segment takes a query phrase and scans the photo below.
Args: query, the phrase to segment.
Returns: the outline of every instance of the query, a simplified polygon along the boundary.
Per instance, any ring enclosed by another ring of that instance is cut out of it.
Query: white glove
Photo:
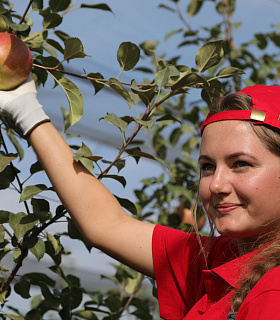
[[[7,91],[0,91],[0,115],[9,117],[14,121],[16,125],[20,127],[23,132],[24,136],[28,135],[28,134],[34,127],[43,122],[50,121],[49,117],[45,113],[41,105],[37,99],[37,91],[33,80],[31,74],[26,81],[21,85],[13,90]]]

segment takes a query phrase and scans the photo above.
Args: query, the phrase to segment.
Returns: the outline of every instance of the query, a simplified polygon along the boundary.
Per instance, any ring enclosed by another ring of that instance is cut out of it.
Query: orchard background
[[[279,85],[279,52],[280,42],[278,16],[280,5],[279,1],[264,1],[202,0],[180,1],[121,0],[102,3],[96,1],[44,0],[17,0],[13,2],[0,0],[0,28],[2,32],[16,33],[28,46],[34,56],[33,76],[38,87],[39,99],[47,113],[75,153],[75,160],[80,161],[111,190],[125,209],[137,219],[158,223],[189,232],[193,230],[188,215],[196,200],[199,171],[196,161],[200,137],[199,128],[211,103],[223,94],[235,91],[246,85],[261,84]],[[156,290],[153,282],[134,271],[108,258],[98,251],[87,246],[58,199],[28,143],[10,120],[2,117],[0,143],[0,181],[1,203],[0,211],[1,305],[0,318],[5,319],[27,320],[52,319],[158,319]],[[198,220],[203,223],[203,210],[198,206]],[[209,233],[207,223],[200,232]]]

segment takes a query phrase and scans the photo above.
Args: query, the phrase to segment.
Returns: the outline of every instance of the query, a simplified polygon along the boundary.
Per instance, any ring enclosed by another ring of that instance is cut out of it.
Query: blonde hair
[[[235,290],[231,304],[231,311],[237,312],[245,298],[265,273],[276,266],[280,265],[280,226],[277,226],[274,230],[264,235],[259,236],[256,242],[252,246],[252,250],[257,250],[257,252],[242,268],[238,284],[238,289]],[[252,110],[252,102],[251,97],[243,94],[230,94],[220,99],[215,103],[210,112],[210,115],[224,111],[231,110]],[[280,157],[280,131],[271,127],[263,125],[255,125],[249,121],[248,122],[267,150]],[[209,240],[211,243],[212,234]],[[207,254],[203,253],[205,257]]]

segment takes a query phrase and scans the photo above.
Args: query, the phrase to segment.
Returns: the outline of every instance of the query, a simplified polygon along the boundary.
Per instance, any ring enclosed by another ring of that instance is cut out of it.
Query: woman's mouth
[[[243,207],[241,204],[231,203],[221,203],[216,205],[215,204],[215,208],[219,213],[224,214],[225,214],[229,212],[238,208]]]

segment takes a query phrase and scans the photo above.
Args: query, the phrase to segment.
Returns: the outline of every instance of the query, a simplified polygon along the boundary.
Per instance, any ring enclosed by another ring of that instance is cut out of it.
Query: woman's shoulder
[[[240,319],[252,319],[254,316],[254,319],[265,319],[269,318],[270,320],[279,319],[280,317],[280,306],[279,302],[280,296],[280,266],[278,266],[269,270],[259,281],[253,288],[242,303],[240,308],[237,314],[236,320]]]
[[[159,225],[157,225],[154,230],[153,241],[156,246],[159,247],[175,248],[178,253],[179,249],[187,253],[191,253],[192,252],[197,255],[197,253],[201,251],[202,247],[207,253],[208,258],[209,257],[210,261],[217,260],[216,258],[222,256],[223,260],[227,261],[232,259],[232,257],[236,257],[238,253],[235,241],[228,237],[222,236],[216,236],[212,237],[195,233],[187,233],[187,232]]]

